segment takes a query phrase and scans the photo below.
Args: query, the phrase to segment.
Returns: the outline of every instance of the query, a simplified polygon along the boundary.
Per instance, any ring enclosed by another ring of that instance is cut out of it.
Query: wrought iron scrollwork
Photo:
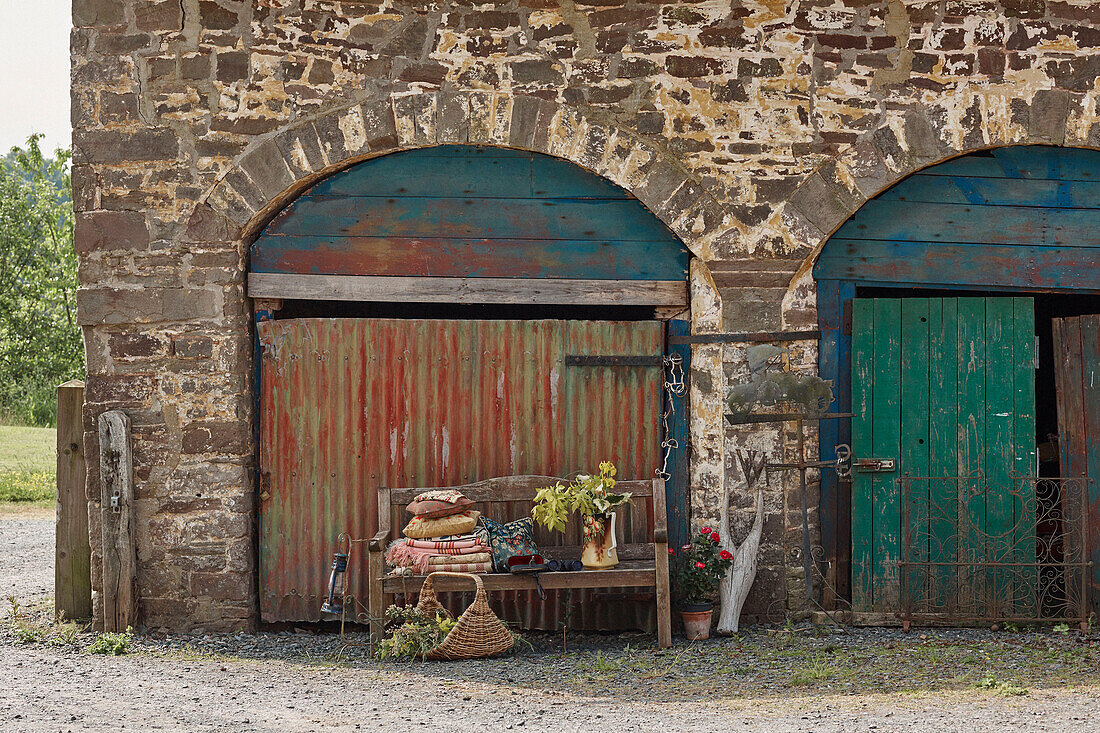
[[[965,476],[915,477],[906,475],[897,480],[901,488],[900,615],[903,620],[1000,621],[1029,622],[1043,620],[1085,621],[1089,612],[1089,559],[1087,549],[1088,479],[1009,475],[1007,485],[990,483],[985,476],[977,473]]]

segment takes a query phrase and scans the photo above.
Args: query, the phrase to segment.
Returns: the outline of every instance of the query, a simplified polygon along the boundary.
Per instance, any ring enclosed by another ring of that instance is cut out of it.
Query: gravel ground
[[[570,680],[578,668],[592,668],[595,656],[590,649],[565,657],[551,652],[530,652],[503,660],[445,664],[379,665],[352,655],[324,658],[337,642],[330,637],[291,636],[140,639],[135,653],[120,657],[93,656],[76,648],[58,648],[40,644],[12,646],[10,638],[1,641],[0,672],[9,682],[0,689],[0,726],[4,731],[155,730],[313,731],[398,730],[426,726],[441,732],[478,730],[653,731],[743,730],[748,731],[836,731],[865,730],[940,731],[1085,729],[1100,716],[1100,685],[1033,689],[1026,694],[1004,694],[992,688],[968,686],[924,692],[844,694],[826,690],[773,688],[758,679],[745,694],[716,694],[724,686],[720,675],[713,675],[710,687],[652,697],[637,688],[636,676],[612,673],[588,689]],[[618,659],[621,650],[600,651],[601,659]],[[709,647],[719,657],[725,641],[695,647]],[[222,656],[233,650],[253,656]]]
[[[0,626],[0,731],[155,730],[184,731],[346,731],[429,726],[437,731],[504,730],[607,731],[839,731],[862,730],[941,731],[1086,729],[1100,717],[1100,636],[1075,632],[948,630],[903,632],[895,629],[838,630],[810,627],[753,627],[736,637],[655,649],[651,635],[570,635],[566,653],[560,635],[531,634],[516,652],[498,659],[447,663],[376,662],[365,653],[363,634],[339,635],[300,629],[249,635],[142,635],[130,641],[127,655],[112,657],[90,654],[93,633],[50,625],[52,520],[0,517],[2,587],[15,591],[27,612]]]
[[[23,604],[52,596],[54,576],[54,540],[55,524],[53,519],[36,517],[32,514],[23,513],[10,515],[0,515],[0,591],[0,599],[3,603],[0,618],[8,614],[6,599],[8,595],[15,595]]]

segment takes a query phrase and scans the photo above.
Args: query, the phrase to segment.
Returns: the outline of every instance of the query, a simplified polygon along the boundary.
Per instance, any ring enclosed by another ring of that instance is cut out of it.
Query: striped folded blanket
[[[432,566],[451,566],[465,563],[469,564],[474,563],[482,563],[491,561],[492,557],[490,552],[486,551],[465,555],[436,555],[429,558],[428,564]]]
[[[408,539],[403,539],[392,542],[385,556],[386,562],[392,567],[410,567],[419,572],[424,572],[427,568],[432,557],[455,557],[459,562],[468,564],[474,561],[468,558],[477,557],[490,552],[489,547],[472,540],[463,542],[469,542],[468,546],[458,547],[424,547],[416,545],[435,544],[430,541],[416,541]]]
[[[405,542],[412,548],[430,550],[434,550],[441,554],[463,554],[462,551],[472,549],[483,545],[478,539],[471,537],[472,538],[457,540],[421,540],[406,538]]]
[[[474,573],[477,574],[493,572],[492,561],[472,563],[457,563],[440,566],[433,565],[425,572],[438,571]]]

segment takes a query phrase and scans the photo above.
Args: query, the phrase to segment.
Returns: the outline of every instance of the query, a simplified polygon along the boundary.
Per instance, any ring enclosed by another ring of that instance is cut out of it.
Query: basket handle
[[[474,604],[480,600],[487,603],[487,598],[485,589],[482,580],[478,575],[474,574],[446,571],[435,571],[428,574],[423,583],[420,595],[421,597],[428,596],[431,600],[436,600],[436,596],[432,579],[436,576],[444,576],[469,579],[473,581],[475,585],[475,597]]]

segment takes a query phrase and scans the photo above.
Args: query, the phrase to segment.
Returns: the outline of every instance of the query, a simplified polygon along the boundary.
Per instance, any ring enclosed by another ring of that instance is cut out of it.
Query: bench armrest
[[[663,528],[656,528],[654,531],[653,538],[654,544],[667,544],[668,538],[667,529]]]
[[[370,541],[368,547],[370,552],[382,552],[386,549],[386,545],[390,535],[390,530],[386,529],[378,532]]]

